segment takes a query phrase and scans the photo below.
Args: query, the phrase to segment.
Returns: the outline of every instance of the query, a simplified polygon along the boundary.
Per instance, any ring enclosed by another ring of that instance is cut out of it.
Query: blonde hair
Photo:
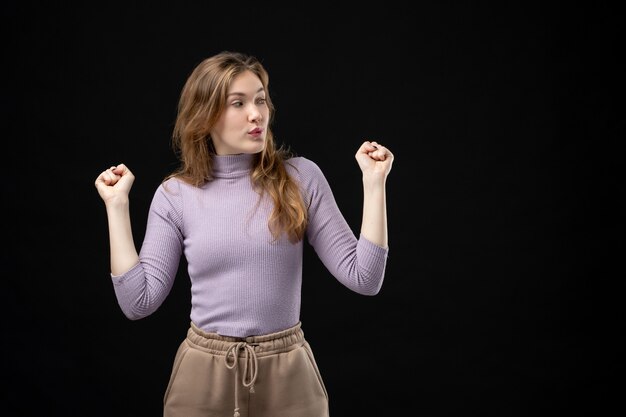
[[[215,55],[207,58],[197,65],[188,78],[182,90],[178,105],[178,112],[172,136],[172,145],[180,161],[180,167],[164,179],[175,177],[195,186],[200,186],[213,179],[213,157],[215,153],[210,136],[210,132],[224,111],[228,89],[234,78],[245,71],[252,71],[261,81],[266,93],[265,97],[269,110],[269,122],[266,134],[266,145],[260,153],[254,155],[252,164],[251,177],[252,184],[262,194],[267,193],[273,201],[273,209],[268,220],[268,226],[274,238],[278,239],[282,233],[286,234],[291,242],[303,240],[307,222],[307,209],[297,184],[285,170],[285,161],[294,155],[286,148],[275,144],[271,126],[275,109],[269,95],[269,75],[259,60],[252,56],[237,52],[223,51]]]

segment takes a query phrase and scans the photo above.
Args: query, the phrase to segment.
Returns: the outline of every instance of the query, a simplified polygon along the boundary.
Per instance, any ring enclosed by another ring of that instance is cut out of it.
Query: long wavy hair
[[[307,222],[307,209],[298,185],[285,169],[285,161],[294,155],[284,146],[276,147],[271,127],[275,110],[269,94],[269,74],[257,58],[239,52],[223,51],[215,55],[207,58],[197,65],[188,78],[182,90],[178,105],[178,112],[172,136],[172,145],[181,165],[164,179],[175,177],[197,187],[213,180],[213,158],[216,154],[210,136],[210,132],[220,117],[225,108],[228,89],[234,78],[245,71],[251,71],[261,80],[266,94],[265,98],[269,109],[269,121],[266,134],[266,143],[264,149],[252,157],[251,182],[261,195],[268,194],[273,202],[273,209],[268,220],[268,226],[275,240],[285,233],[292,243],[303,239]]]

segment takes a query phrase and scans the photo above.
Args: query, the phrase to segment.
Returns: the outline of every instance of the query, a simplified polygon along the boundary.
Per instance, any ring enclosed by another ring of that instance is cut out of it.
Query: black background
[[[353,156],[362,140],[373,139],[388,146],[397,157],[387,183],[390,251],[385,282],[377,297],[362,297],[341,286],[306,247],[301,321],[329,391],[333,416],[561,416],[575,410],[594,414],[615,405],[622,410],[622,281],[624,277],[624,154],[617,146],[624,138],[624,118],[617,108],[624,68],[621,63],[624,16],[606,6],[494,2],[457,5],[447,2],[356,4],[275,5],[232,2],[149,2],[60,4],[7,1],[2,4],[3,60],[3,209],[5,213],[3,294],[3,416],[158,416],[175,352],[189,325],[189,285],[183,265],[171,295],[157,312],[141,321],[128,321],[119,310],[110,279],[105,210],[92,182],[110,164],[125,162],[137,176],[130,198],[136,244],[141,244],[150,199],[161,179],[177,165],[169,144],[178,96],[188,74],[203,58],[222,50],[239,50],[259,56],[270,73],[270,90],[276,109],[275,138],[321,166],[348,221],[358,233],[361,211],[361,175]]]

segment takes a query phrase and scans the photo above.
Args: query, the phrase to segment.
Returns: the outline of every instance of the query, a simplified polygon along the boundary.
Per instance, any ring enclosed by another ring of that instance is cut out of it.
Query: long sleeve
[[[183,239],[181,230],[182,220],[182,202],[177,181],[170,181],[158,188],[152,200],[148,217],[145,237],[139,255],[139,263],[125,273],[118,276],[112,275],[115,292],[119,304],[124,314],[130,319],[135,320],[148,316],[158,309],[168,295],[174,283],[182,252]]]
[[[309,205],[309,222],[307,230],[307,239],[322,262],[332,275],[345,286],[353,291],[363,295],[375,295],[380,291],[384,278],[389,248],[384,248],[374,244],[361,235],[356,236],[342,214],[337,204],[328,181],[317,164],[303,157],[294,159],[295,175],[300,181]]]

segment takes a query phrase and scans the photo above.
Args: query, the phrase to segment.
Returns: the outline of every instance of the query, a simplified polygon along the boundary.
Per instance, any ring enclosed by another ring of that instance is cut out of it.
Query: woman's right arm
[[[100,196],[105,203],[108,221],[110,248],[110,266],[112,275],[120,275],[128,271],[140,261],[134,242],[130,218],[129,201],[129,193],[135,178],[132,172],[123,164],[112,167],[102,172],[95,181],[95,185]]]

